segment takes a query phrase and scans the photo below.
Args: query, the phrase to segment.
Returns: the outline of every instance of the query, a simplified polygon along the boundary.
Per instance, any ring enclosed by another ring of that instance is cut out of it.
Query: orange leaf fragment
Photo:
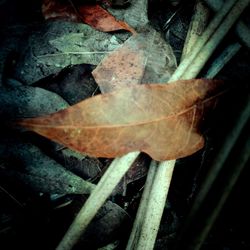
[[[136,33],[134,29],[132,28],[126,23],[122,21],[118,20],[107,11],[100,6],[96,4],[97,5],[84,5],[80,7],[79,8],[79,13],[84,23],[88,24],[94,28],[95,28],[101,31],[106,32],[121,30],[126,30],[134,34]]]
[[[205,107],[209,107],[218,95],[221,85],[221,81],[209,80],[195,80],[178,81],[172,84],[146,84],[123,88],[119,90],[109,93],[92,97],[66,109],[46,116],[21,120],[17,122],[26,128],[77,151],[86,153],[91,156],[113,158],[134,151],[142,151],[147,153],[154,159],[160,161],[180,158],[191,154],[197,151],[203,147],[204,141],[202,136],[198,131],[198,126],[202,116]]]
[[[83,22],[98,30],[105,32],[115,31],[120,30],[126,30],[134,34],[136,33],[135,30],[126,23],[118,20],[107,11],[97,4],[91,5],[82,3],[82,4],[77,3],[79,2],[70,3],[70,1],[48,0],[43,0],[42,8],[42,12],[46,20],[49,19],[63,19],[71,21],[79,22]]]

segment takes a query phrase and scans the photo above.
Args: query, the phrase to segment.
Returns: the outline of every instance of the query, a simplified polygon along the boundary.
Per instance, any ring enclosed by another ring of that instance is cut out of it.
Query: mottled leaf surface
[[[161,37],[159,33],[152,29],[148,29],[146,32],[130,37],[125,43],[105,57],[92,73],[103,94],[126,86],[144,83],[166,83],[176,68],[176,60],[172,49]]]
[[[122,46],[111,53],[105,57],[95,69],[92,73],[94,77],[102,92],[105,93],[122,88],[126,86],[130,86],[140,84],[144,74],[145,66],[147,58],[146,47],[142,36],[136,35],[128,39]]]
[[[199,122],[203,116],[204,107],[209,106],[218,94],[221,85],[221,81],[203,80],[194,80],[178,81],[172,84],[160,84],[136,85],[132,87],[126,87],[110,93],[96,96],[88,99],[66,109],[47,116],[20,120],[19,124],[44,136],[77,151],[83,152],[91,156],[113,158],[134,151],[142,151],[147,153],[154,159],[159,161],[180,158],[191,154],[202,148],[204,141],[203,137],[198,131]]]

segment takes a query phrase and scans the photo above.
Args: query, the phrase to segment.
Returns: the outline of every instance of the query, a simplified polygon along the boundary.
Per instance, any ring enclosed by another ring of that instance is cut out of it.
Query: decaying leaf
[[[57,0],[43,0],[42,11],[45,19],[65,19],[71,21],[81,22],[82,21],[87,24],[96,29],[101,31],[106,32],[121,30],[126,30],[132,33],[135,33],[134,29],[130,27],[127,23],[118,20],[107,11],[97,4],[87,4],[83,2],[79,4],[76,2],[73,3],[69,1],[62,2]]]
[[[147,43],[147,58],[144,75],[143,74],[142,83],[148,83],[152,82],[157,83],[163,83],[168,81],[173,73],[177,69],[177,64],[175,56],[172,48],[164,39],[160,33],[156,31],[152,28],[149,28],[149,31],[144,35],[144,39]]]
[[[92,73],[102,92],[105,93],[124,87],[124,85],[131,85],[143,83],[148,83],[152,82],[157,83],[162,83],[167,82],[176,68],[176,60],[172,48],[163,39],[159,33],[152,29],[147,30],[149,31],[131,37],[120,47],[105,57]]]
[[[127,23],[135,29],[140,30],[149,24],[148,15],[148,0],[137,0],[135,1],[131,1],[131,4],[126,8],[114,8],[110,7],[109,6],[108,11],[118,19],[123,21]]]
[[[89,194],[95,187],[95,185],[86,181],[69,171],[64,169],[60,164],[46,155],[37,147],[31,144],[17,141],[18,142],[12,142],[0,141],[0,158],[1,162],[14,162],[6,170],[3,166],[0,170],[0,175],[6,178],[11,178],[9,179],[20,181],[30,188],[30,189],[38,192],[62,194]]]
[[[71,67],[68,67],[61,71],[57,74],[46,78],[33,85],[34,86],[43,88],[59,95],[71,105],[73,105],[93,95],[97,90],[97,86],[91,74],[92,69],[93,71],[93,66],[85,64],[75,65]],[[43,114],[48,114],[56,111],[52,111]],[[44,99],[43,100],[43,104],[45,104]],[[43,105],[46,106],[48,105]],[[27,116],[30,117],[32,116]]]
[[[119,48],[114,51],[110,54],[105,57],[92,73],[94,77],[102,92],[105,93],[122,88],[126,86],[130,86],[135,85],[140,83],[143,76],[146,63],[146,47],[143,41],[142,36],[137,35],[130,38]]]
[[[29,85],[53,74],[57,74],[64,68],[68,66],[80,64],[91,64],[96,65],[100,63],[100,62],[106,54],[118,47],[129,37],[129,33],[111,34],[98,31],[83,23],[75,23],[59,20],[55,20],[50,22],[45,22],[42,26],[40,31],[36,32],[35,31],[29,36],[28,40],[24,41],[25,45],[20,52],[20,55],[15,66],[15,72],[13,77],[24,83]]]
[[[104,10],[101,6],[97,5],[85,5],[81,7],[79,7],[79,12],[84,23],[91,25],[92,27],[104,32],[107,32],[119,30],[126,30],[134,34],[136,33],[134,29],[132,28],[126,23],[122,21],[116,20],[114,16],[111,15],[108,11]]]
[[[204,108],[210,105],[214,96],[216,97],[221,86],[220,81],[204,80],[195,80],[178,81],[169,85],[154,84],[144,85],[136,85],[132,87],[127,87],[107,94],[95,96],[59,112],[47,116],[20,120],[18,124],[77,151],[83,152],[91,156],[113,158],[127,153],[133,151],[142,151],[147,153],[154,159],[159,161],[180,158],[191,154],[202,148],[204,141],[203,137],[198,131],[198,126],[203,113]]]
[[[69,106],[67,102],[60,96],[55,93],[38,87],[24,86],[20,86],[15,88],[2,88],[0,92],[0,107],[1,105],[0,114],[1,120],[4,120],[8,118],[15,119],[23,117],[34,117],[39,115],[43,115],[55,112],[59,110],[67,108]]]
[[[43,30],[46,30],[46,35],[40,32],[32,34],[27,43],[33,45],[22,51],[22,56],[18,63],[18,75],[22,79],[18,78],[26,83],[30,84],[52,74],[57,74],[64,68],[68,66],[80,64],[89,64],[98,65],[109,52],[117,48],[128,38],[129,34],[118,34],[114,35],[98,31],[85,24],[75,23],[60,21],[54,21],[46,24]]]

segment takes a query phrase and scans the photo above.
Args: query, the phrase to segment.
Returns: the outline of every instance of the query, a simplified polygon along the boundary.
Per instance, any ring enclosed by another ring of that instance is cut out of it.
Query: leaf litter
[[[85,63],[98,64],[104,55],[119,46],[129,36],[128,33],[114,34],[103,33],[93,29],[89,26],[84,24],[70,23],[63,21],[51,21],[43,24],[33,31],[27,41],[23,40],[24,46],[20,53],[14,68],[14,78],[20,80],[18,88],[14,84],[1,91],[1,101],[4,107],[1,111],[1,118],[5,119],[21,117],[33,117],[41,114],[52,113],[68,106],[67,102],[57,96],[53,91],[48,91],[37,87],[25,86],[21,84],[34,84],[44,78],[53,74],[57,74],[62,69],[68,66]],[[1,145],[9,151],[15,151],[7,160],[19,158],[19,160],[14,163],[13,170],[11,165],[5,166],[3,159],[6,155],[6,149],[1,156],[1,180],[8,182],[10,181],[16,183],[21,182],[21,186],[20,193],[26,185],[31,191],[36,193],[42,199],[49,194],[54,197],[60,197],[54,199],[64,206],[63,200],[68,200],[66,194],[81,194],[82,198],[84,193],[89,193],[84,187],[84,179],[64,169],[62,166],[53,160],[56,159],[54,152],[49,149],[39,140],[38,145],[49,154],[49,156],[32,145],[27,146],[21,138],[21,144],[15,142]],[[123,224],[123,218],[128,215],[122,208],[112,202],[108,202],[103,211],[97,227],[92,225],[93,233],[89,236],[95,239],[97,246],[108,240]],[[81,173],[75,171],[79,175],[85,175],[86,178],[93,178],[100,170],[93,171],[93,167],[97,167],[97,159],[91,159],[87,157],[80,162],[84,166],[92,167],[91,170],[85,167]],[[65,154],[65,150],[62,150],[63,157],[69,159],[65,163],[71,165],[74,158],[78,160],[74,155]],[[18,168],[25,158],[24,172],[17,171],[16,164]],[[88,37],[86,52],[81,50],[83,44]],[[65,47],[62,40],[72,42]],[[84,239],[84,246],[90,242],[89,238]],[[71,102],[75,102],[72,95],[68,95]],[[104,224],[109,230],[102,231]],[[29,159],[31,159],[27,169],[25,166]],[[65,207],[73,207],[74,205],[67,205],[67,201]],[[94,236],[97,231],[99,239]],[[24,238],[28,235],[32,238],[32,234],[26,234]],[[94,45],[93,52],[90,50]],[[97,54],[101,56],[96,59]],[[60,195],[64,195],[61,200]],[[64,221],[65,217],[60,220]],[[82,33],[80,36],[76,34]],[[112,221],[108,218],[112,217]],[[36,225],[40,225],[38,221]],[[78,85],[82,83],[79,81]],[[21,95],[25,98],[19,97]]]
[[[58,37],[50,37],[49,42],[50,46],[54,49],[50,54],[50,51],[43,51],[43,53],[38,54],[39,48],[40,50],[43,44],[38,44],[37,49],[33,55],[33,52],[33,51],[26,53],[26,57],[30,57],[31,59],[34,54],[40,61],[38,68],[40,69],[48,75],[52,73],[57,73],[63,68],[69,65],[78,64],[87,62],[87,60],[82,60],[72,59],[73,54],[67,55],[73,48],[76,53],[78,53],[78,57],[82,52],[82,46],[78,46],[78,44],[82,45],[84,41],[83,36],[77,35],[79,31],[77,29],[70,33],[72,34],[67,35],[65,31]],[[164,73],[164,66],[165,61],[163,61],[164,57],[159,57],[162,53],[158,51],[153,53],[152,56],[144,51],[144,55],[141,57],[143,62],[145,62],[142,69],[138,70],[139,74],[143,73],[143,76],[138,77],[138,84],[143,83],[165,83],[169,77],[167,72],[166,76],[162,77],[162,73]],[[144,0],[138,0],[129,6],[129,8],[120,10],[115,9],[107,8],[111,13],[117,13],[113,15],[119,19],[124,21],[129,20],[126,22],[141,32],[141,28],[148,24],[147,11],[145,7],[146,5]],[[25,64],[21,65],[26,71],[22,72],[22,78],[18,78],[24,80],[23,82],[30,84],[32,84],[38,79],[42,79],[45,75],[37,71],[34,75],[33,72],[37,65],[37,61],[31,63],[28,59]],[[112,41],[118,37],[115,33],[111,34],[105,34],[107,38],[106,40],[99,36],[98,38],[101,44],[103,43],[108,46],[108,49],[111,56],[110,51],[119,47],[122,43],[118,40],[117,47],[113,46]],[[24,116],[36,116],[47,113],[51,113],[57,110],[48,109],[44,109],[45,111],[36,114],[35,110],[32,114],[26,113],[28,114]],[[158,55],[155,58],[159,59],[158,68],[156,63],[155,68],[150,70],[148,66],[148,62],[154,63],[154,55]],[[170,69],[170,73],[176,66],[176,61],[174,57],[168,60],[172,69]],[[32,44],[32,46],[36,46],[38,40],[44,41],[37,37],[31,41],[26,44]],[[90,63],[97,65],[103,58],[92,60]],[[155,38],[154,44],[149,38],[148,42],[152,45],[157,44],[157,38]],[[135,9],[134,20],[131,17],[131,9]],[[50,66],[50,70],[44,70],[47,65],[51,65]],[[93,43],[94,39],[92,40],[88,40],[89,44]],[[53,29],[49,31],[52,35],[54,33]],[[138,8],[138,6],[142,6],[144,4],[142,9]],[[94,33],[94,29],[90,29],[92,33]],[[33,182],[32,181],[32,174],[29,181]],[[164,46],[163,42],[159,47]],[[133,181],[133,176],[131,176],[131,181]],[[75,44],[71,41],[76,40]],[[51,191],[46,190],[49,192],[56,192],[49,190]],[[86,36],[86,37],[90,37],[90,34]],[[66,39],[67,43],[63,43]],[[123,57],[123,61],[127,58]],[[20,60],[20,64],[24,63]],[[115,83],[119,84],[119,80]],[[109,90],[113,90],[112,86]],[[147,72],[152,72],[152,74],[150,73],[147,74]],[[39,163],[36,168],[39,168]],[[138,15],[139,12],[142,15]],[[70,58],[67,60],[67,56]],[[125,60],[125,66],[127,63]],[[128,99],[126,103],[130,101]],[[69,156],[69,160],[70,158],[73,156]],[[70,45],[67,47],[68,43]],[[19,73],[22,71],[20,69]],[[61,181],[59,177],[59,182]],[[39,186],[37,186],[39,191]],[[73,16],[73,20],[75,21]],[[161,50],[164,51],[165,49]],[[70,188],[69,191],[70,194]]]

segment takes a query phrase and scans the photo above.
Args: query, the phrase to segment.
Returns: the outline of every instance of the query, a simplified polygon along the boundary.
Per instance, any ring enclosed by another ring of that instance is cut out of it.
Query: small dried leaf
[[[213,99],[218,95],[218,90],[221,85],[221,81],[203,80],[188,80],[186,81],[178,81],[169,85],[154,84],[148,85],[138,85],[131,87],[126,87],[110,93],[93,97],[79,103],[69,108],[47,116],[20,120],[19,124],[42,135],[77,151],[86,153],[91,156],[113,158],[134,151],[143,151],[150,155],[153,159],[161,161],[180,158],[191,154],[202,148],[204,141],[203,137],[198,131],[198,126],[203,114],[203,109],[211,104]]]
[[[124,87],[133,85],[140,84],[143,76],[146,62],[146,58],[145,47],[142,42],[141,37],[137,35],[130,38],[119,48],[114,51],[110,54],[105,57],[92,73],[94,77],[102,92],[105,93],[120,89]]]
[[[176,68],[176,60],[173,52],[170,46],[162,39],[160,34],[152,29],[149,29],[149,32],[138,34],[129,38],[122,46],[105,57],[92,73],[102,92],[104,93],[119,89],[127,85],[128,86],[136,84],[153,82],[156,83],[162,83],[167,82]]]
[[[83,22],[91,26],[96,29],[101,31],[106,32],[121,30],[126,30],[134,34],[136,33],[134,29],[130,27],[127,23],[118,20],[107,11],[100,6],[96,4],[91,5],[82,3],[83,4],[77,4],[75,1],[74,4],[69,1],[63,2],[56,0],[43,0],[42,12],[46,20],[49,19],[62,19],[70,21],[79,22]]]
[[[98,5],[86,5],[79,7],[79,12],[84,23],[91,25],[92,27],[104,32],[107,32],[121,30],[126,30],[134,34],[136,33],[134,29],[132,28],[126,23],[122,21],[116,20],[114,16],[113,16],[107,11],[100,6]]]

